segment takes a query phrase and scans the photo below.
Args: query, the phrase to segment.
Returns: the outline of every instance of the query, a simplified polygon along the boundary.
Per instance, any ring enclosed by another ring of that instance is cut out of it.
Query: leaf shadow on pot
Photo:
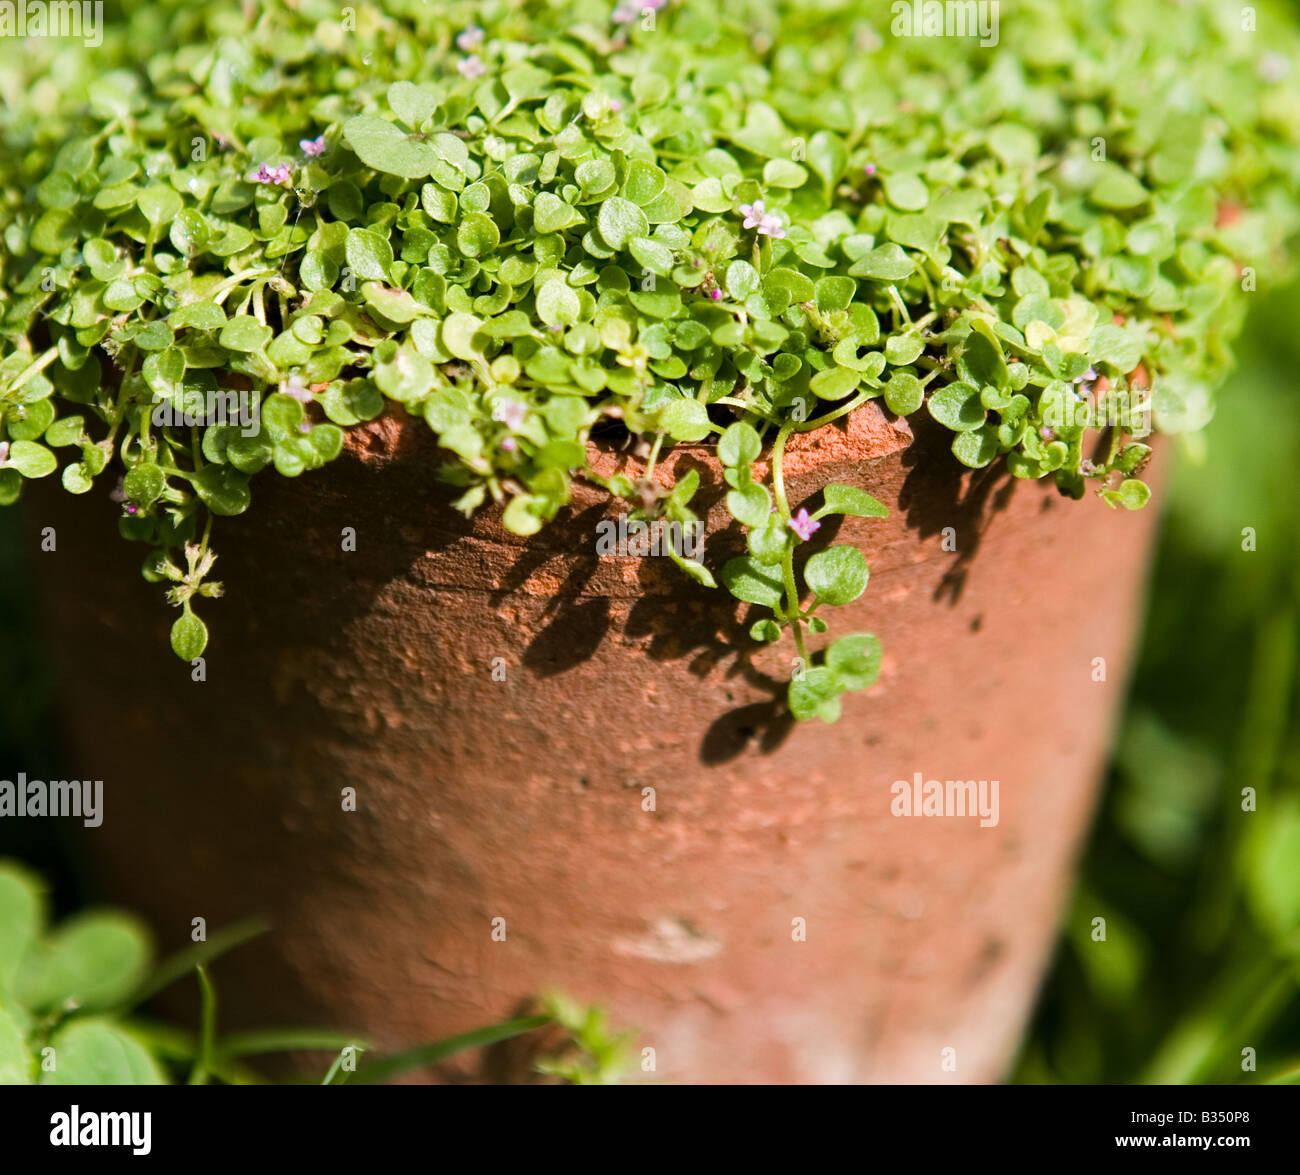
[[[1001,459],[981,470],[972,470],[958,463],[950,452],[949,431],[918,414],[909,420],[917,440],[900,456],[904,468],[908,470],[897,498],[908,528],[917,532],[918,539],[943,538],[950,528],[956,556],[934,591],[933,598],[937,603],[947,597],[950,607],[958,604],[966,584],[972,563],[993,515],[1007,508],[1017,485]]]
[[[600,504],[564,518],[559,524],[558,543],[549,543],[545,548],[530,542],[511,566],[504,580],[491,597],[492,606],[497,607],[527,582],[530,577],[559,554],[592,546],[593,553],[573,560],[571,568],[546,608],[548,618],[524,650],[523,665],[541,677],[551,677],[572,669],[593,657],[610,629],[611,603],[609,596],[593,595],[583,598],[583,592],[598,569],[598,559],[594,553],[595,525],[605,516],[605,506]]]

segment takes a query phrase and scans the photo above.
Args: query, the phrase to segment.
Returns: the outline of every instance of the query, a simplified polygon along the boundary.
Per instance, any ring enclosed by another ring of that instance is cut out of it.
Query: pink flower
[[[291,180],[291,170],[287,164],[270,165],[262,163],[253,178],[256,183],[287,186]]]
[[[512,430],[517,430],[522,426],[527,415],[527,406],[521,402],[513,400],[504,400],[499,402],[494,406],[492,414],[494,420],[503,423]]]
[[[323,134],[312,140],[303,139],[299,143],[300,148],[307,156],[312,158],[320,156],[324,152],[325,148],[324,136]]]
[[[500,447],[507,452],[512,452],[517,449],[518,443],[513,436],[506,436],[500,443]]]
[[[749,205],[741,205],[739,210],[744,216],[743,227],[747,229],[761,226],[767,215],[764,201],[759,200]]]
[[[714,301],[722,300],[723,295],[720,289],[716,287],[709,291],[709,297]]]
[[[752,204],[740,206],[739,211],[744,217],[743,228],[756,228],[758,233],[779,239],[785,237],[786,232],[779,214],[766,211],[764,200],[757,200]]]
[[[483,41],[486,32],[481,28],[471,24],[456,36],[456,44],[463,52],[469,52]]]
[[[811,518],[806,508],[801,508],[795,516],[788,520],[788,524],[791,530],[803,541],[808,541],[816,530],[821,528],[821,523]]]
[[[313,394],[304,384],[301,376],[295,373],[290,375],[285,381],[282,389],[283,393],[305,405],[313,400]]]
[[[874,177],[877,172],[877,167],[875,163],[868,162],[864,165],[863,170],[865,175],[869,178]]]
[[[476,56],[469,56],[460,60],[457,64],[457,70],[464,78],[473,79],[482,76],[487,70],[486,65]]]
[[[8,463],[8,458],[11,444],[7,441],[0,441],[0,468]]]

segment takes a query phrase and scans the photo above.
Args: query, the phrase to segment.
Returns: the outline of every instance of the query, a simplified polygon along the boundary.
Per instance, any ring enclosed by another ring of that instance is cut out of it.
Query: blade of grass
[[[216,993],[204,965],[198,965],[195,970],[200,987],[201,999],[201,1024],[199,1050],[187,1084],[193,1085],[206,1084],[212,1067],[216,1026]]]
[[[223,1058],[293,1051],[337,1051],[349,1046],[365,1047],[363,1042],[354,1035],[323,1029],[285,1029],[254,1030],[227,1035],[216,1047],[216,1055]]]
[[[267,931],[270,925],[262,918],[249,918],[216,931],[207,941],[193,944],[164,960],[138,990],[129,999],[126,1008],[135,1007],[201,965],[209,964],[222,955]]]
[[[482,1028],[403,1052],[377,1062],[360,1070],[356,1076],[356,1084],[379,1083],[409,1071],[435,1064],[459,1052],[488,1046],[521,1035],[550,1023],[552,1018],[544,1015],[534,1015]]]

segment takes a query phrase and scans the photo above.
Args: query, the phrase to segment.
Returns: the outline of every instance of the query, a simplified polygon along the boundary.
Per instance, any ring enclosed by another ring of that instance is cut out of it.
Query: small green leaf
[[[138,1040],[110,1021],[92,1018],[79,1018],[66,1024],[53,1034],[49,1042],[56,1060],[55,1068],[41,1074],[41,1084],[62,1086],[159,1085],[166,1084],[166,1077],[148,1051]]]
[[[583,223],[582,215],[573,207],[552,193],[544,191],[537,195],[534,205],[534,230],[539,234],[550,234],[560,232],[575,225]],[[612,183],[612,165],[610,171]]]
[[[1117,490],[1105,490],[1101,495],[1108,504],[1122,507],[1129,510],[1137,510],[1145,506],[1151,497],[1150,487],[1139,479],[1131,477],[1121,483]]]
[[[412,140],[391,122],[373,115],[362,114],[349,119],[343,126],[344,139],[366,166],[410,180],[431,175],[433,165],[440,157],[436,149],[427,143]]]
[[[806,721],[816,717],[828,723],[837,721],[841,713],[840,695],[842,687],[836,675],[825,667],[808,668],[798,677],[791,681],[788,691],[788,702],[795,719]]]
[[[581,310],[581,305],[577,292],[572,289],[562,277],[556,277],[547,282],[536,292],[536,306],[538,317],[547,325],[566,325],[576,322]]]
[[[57,468],[58,462],[53,452],[42,444],[25,440],[14,440],[10,446],[7,464],[28,479],[37,479],[47,476]]]
[[[901,280],[911,275],[916,267],[908,256],[897,244],[889,243],[877,247],[853,263],[849,270],[850,275],[856,277],[865,277],[881,281],[893,282]]]
[[[998,454],[999,446],[996,428],[984,426],[975,430],[958,433],[952,444],[952,451],[959,461],[972,468],[982,468],[990,463]]]
[[[779,571],[775,572],[746,555],[729,559],[722,568],[721,577],[723,584],[732,595],[745,602],[776,608],[782,603],[783,589]]]
[[[116,911],[83,913],[64,923],[28,961],[18,981],[26,1005],[40,1012],[71,1003],[88,1010],[107,1007],[126,999],[145,977],[151,963],[152,950],[148,932],[138,918]]]
[[[861,690],[869,688],[878,678],[881,666],[882,652],[880,642],[873,634],[857,633],[844,636],[833,642],[826,652],[825,665],[833,671],[846,690]]]
[[[22,962],[38,940],[46,916],[45,889],[37,877],[14,862],[0,862],[0,1000],[12,990]]]
[[[128,499],[144,507],[152,505],[162,494],[166,486],[165,476],[162,469],[154,462],[140,464],[129,470],[123,480],[123,491]]]
[[[773,565],[781,563],[793,536],[781,515],[773,513],[761,525],[752,528],[747,535],[747,541],[751,555],[760,563],[766,565]]]
[[[824,505],[812,517],[819,518],[829,514],[840,514],[861,517],[880,518],[888,516],[889,512],[887,507],[869,494],[855,487],[841,484],[829,484],[824,489]]]
[[[726,497],[727,510],[739,521],[748,526],[759,527],[767,523],[771,508],[771,499],[765,487],[758,483],[750,482],[740,488],[731,490]]]
[[[821,179],[826,200],[830,201],[834,189],[846,168],[848,155],[844,143],[834,132],[822,130],[814,134],[807,145],[807,160],[809,165]]]
[[[759,287],[759,275],[751,264],[742,260],[737,260],[730,263],[726,272],[725,282],[728,293],[737,301],[743,301]]]
[[[389,282],[389,273],[394,259],[392,247],[386,238],[369,229],[354,228],[349,231],[346,242],[345,251],[347,262],[355,278]]]
[[[987,413],[981,401],[979,388],[964,382],[958,381],[940,388],[929,396],[927,406],[931,416],[938,422],[955,431],[969,431],[979,428],[984,422]]]
[[[631,239],[648,235],[649,223],[645,214],[637,204],[620,197],[612,197],[602,202],[597,219],[597,227],[606,244],[615,251],[624,249]]]
[[[840,400],[855,392],[861,377],[858,372],[846,367],[832,367],[818,373],[810,380],[810,388],[817,397],[830,401]]]
[[[539,500],[531,495],[520,494],[512,497],[503,512],[503,524],[507,530],[517,535],[526,536],[534,534],[542,528],[543,520],[535,508],[540,505]]]
[[[804,579],[810,589],[825,603],[835,606],[847,604],[862,594],[868,582],[869,572],[865,557],[857,548],[841,544],[811,555],[804,569]]]
[[[494,251],[500,243],[500,232],[492,218],[481,212],[474,212],[464,217],[457,231],[457,246],[464,255],[476,258],[484,256]]]
[[[725,466],[739,466],[748,465],[758,457],[761,451],[761,440],[756,430],[751,426],[743,422],[735,422],[723,432],[718,444],[718,458]]]
[[[660,426],[676,441],[690,443],[701,441],[709,434],[712,428],[705,405],[699,401],[683,398],[677,398],[669,401],[660,412]]]
[[[179,194],[172,188],[161,185],[154,185],[140,192],[137,198],[137,205],[147,221],[156,228],[169,223],[180,213],[183,207],[183,202]]]
[[[256,352],[261,350],[271,338],[272,330],[251,315],[239,315],[229,320],[221,330],[218,339],[220,345],[230,351],[243,352]]]
[[[213,514],[220,516],[233,516],[243,513],[250,504],[251,496],[248,485],[248,475],[228,466],[220,465],[207,465],[193,479],[194,490]],[[151,468],[144,466],[136,468]]]

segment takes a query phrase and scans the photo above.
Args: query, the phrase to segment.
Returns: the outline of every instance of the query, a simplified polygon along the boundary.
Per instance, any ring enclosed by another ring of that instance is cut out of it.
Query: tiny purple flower
[[[779,214],[772,213],[766,215],[758,228],[758,233],[777,239],[782,239],[787,235]]]
[[[483,41],[486,32],[481,28],[471,24],[456,36],[456,44],[463,51],[468,53]]]
[[[290,375],[284,382],[283,393],[305,405],[311,402],[313,398],[313,394],[304,384],[301,376],[295,373]]]
[[[291,179],[291,171],[287,164],[270,165],[263,163],[259,167],[257,172],[253,178],[255,182],[263,184],[280,185],[284,186],[289,184]]]
[[[755,228],[759,234],[782,239],[786,234],[780,215],[767,210],[764,201],[756,200],[753,204],[741,205],[739,211],[744,217],[743,228]]]
[[[864,174],[869,178],[874,177],[877,173],[877,164],[868,161],[863,168]]]
[[[616,114],[620,112],[622,108],[621,102],[617,99],[610,99],[609,104],[609,108],[610,112]]]
[[[303,434],[310,434],[312,431],[312,423],[308,420],[304,420],[298,424],[298,431]]]
[[[324,153],[325,147],[324,135],[323,134],[314,139],[305,139],[300,141],[299,145],[302,151],[309,157],[313,158],[318,157]]]
[[[743,227],[747,229],[760,227],[767,216],[764,200],[757,200],[753,204],[741,205],[738,210],[744,215]]]
[[[521,428],[527,415],[527,407],[524,403],[514,400],[504,400],[499,402],[494,406],[492,414],[494,420],[504,424],[513,431]]]
[[[460,60],[457,64],[457,70],[464,77],[470,79],[478,78],[487,72],[487,66],[476,56],[469,56]]]
[[[808,541],[821,526],[820,522],[811,518],[806,508],[801,508],[796,515],[788,521],[789,528],[803,541]]]
[[[709,291],[709,297],[715,301],[722,300],[723,295],[720,289],[716,287]]]
[[[139,509],[138,506],[132,503],[128,503],[123,507],[127,515],[133,516],[138,513]]]
[[[500,445],[501,449],[507,452],[513,452],[517,449],[518,443],[513,436],[507,436],[501,440]]]

